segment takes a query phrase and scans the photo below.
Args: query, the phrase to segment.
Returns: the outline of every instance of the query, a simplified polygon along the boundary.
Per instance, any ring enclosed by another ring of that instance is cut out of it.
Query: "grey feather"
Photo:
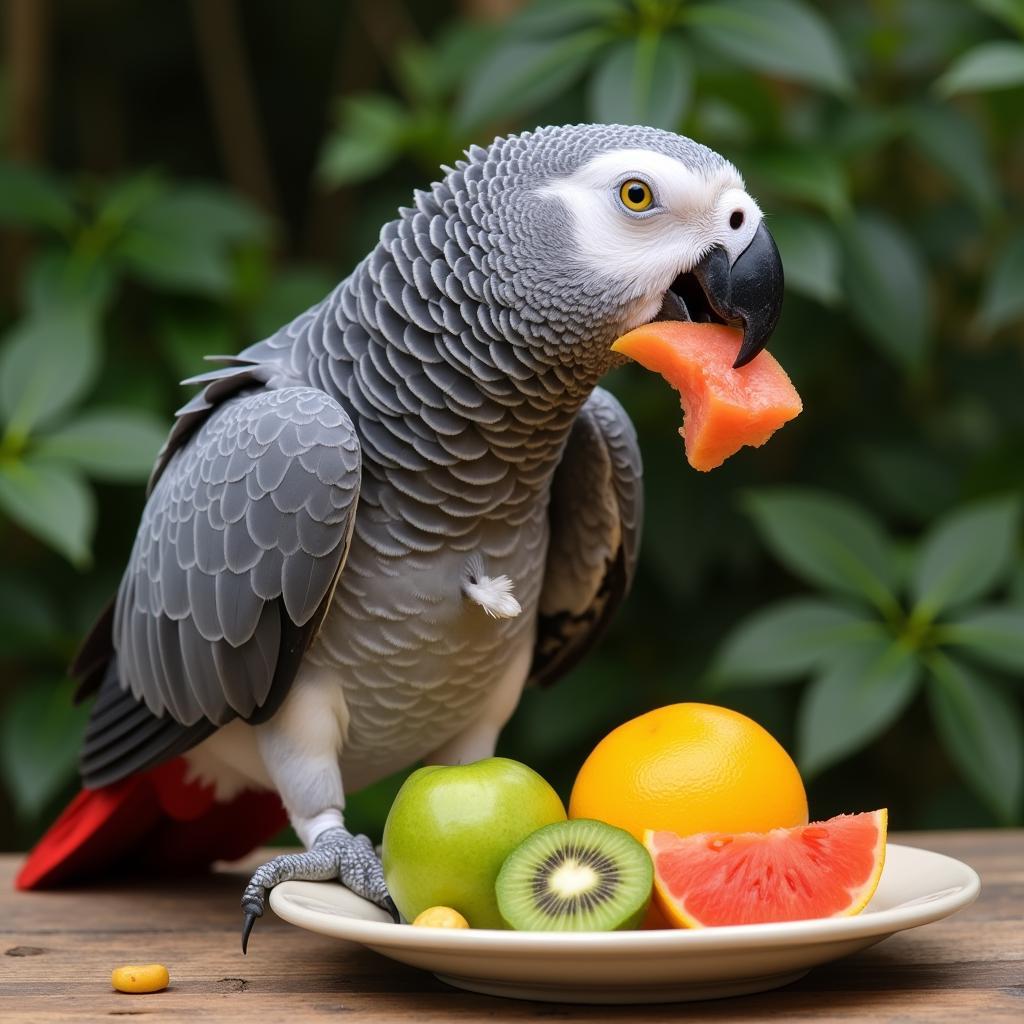
[[[597,387],[577,418],[553,482],[550,511],[551,539],[539,609],[538,633],[530,681],[541,686],[552,683],[572,669],[601,638],[615,611],[628,594],[636,569],[643,512],[642,463],[635,431],[624,409],[610,393]]]
[[[178,751],[185,735],[200,736],[236,717],[251,718],[267,703],[275,684],[284,692],[292,680],[277,675],[283,618],[309,641],[308,625],[330,592],[346,551],[360,483],[360,449],[350,418],[332,398],[305,386],[229,395],[191,436],[179,435],[181,447],[170,456],[150,495],[116,603],[113,648],[117,653],[118,687],[144,705],[152,719],[143,730],[133,718],[105,722],[87,735],[81,759],[86,781],[93,785],[161,758],[160,744]],[[238,451],[249,453],[242,476],[228,472]],[[202,376],[220,387],[233,376],[225,370]],[[220,513],[225,507],[233,512],[233,523]],[[160,570],[151,578],[156,560]]]
[[[314,657],[337,674],[349,716],[343,757],[366,777],[415,761],[470,725],[509,664],[537,644],[534,678],[553,679],[590,647],[627,591],[635,568],[641,515],[640,464],[632,428],[618,404],[594,386],[617,361],[609,346],[633,314],[637,282],[594,279],[593,268],[574,254],[570,215],[542,186],[612,149],[650,149],[677,159],[698,176],[722,167],[723,158],[687,139],[646,127],[575,125],[510,136],[471,151],[382,230],[376,248],[324,300],[270,336],[195,379],[204,388],[184,406],[154,471],[151,493],[114,614],[113,635],[118,656],[100,689],[93,756],[87,739],[83,765],[120,742],[120,701],[137,698],[166,724],[91,777],[106,779],[179,751],[232,717],[264,720],[283,699],[314,630],[320,629]],[[523,614],[491,620],[462,594],[463,569],[476,556],[489,576],[508,575]],[[95,642],[90,646],[90,689],[100,663]]]

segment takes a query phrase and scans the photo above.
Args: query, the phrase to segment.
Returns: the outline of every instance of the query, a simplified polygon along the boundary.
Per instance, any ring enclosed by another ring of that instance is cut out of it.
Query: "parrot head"
[[[784,278],[778,250],[737,169],[721,155],[685,137],[645,126],[581,125],[548,127],[496,140],[488,148],[472,147],[446,179],[445,190],[462,228],[450,233],[468,255],[467,271],[487,274],[488,302],[501,308],[512,332],[564,361],[609,364],[613,340],[635,327],[659,319],[723,322],[741,329],[744,335],[735,366],[749,362],[765,345],[780,318]]]

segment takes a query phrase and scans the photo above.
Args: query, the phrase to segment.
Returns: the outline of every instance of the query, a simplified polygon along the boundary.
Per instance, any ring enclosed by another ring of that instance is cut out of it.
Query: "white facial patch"
[[[727,161],[706,176],[672,157],[651,150],[625,149],[599,154],[569,176],[541,188],[541,195],[557,196],[572,213],[575,225],[576,257],[591,267],[598,278],[627,284],[637,302],[630,316],[637,324],[649,321],[657,312],[664,293],[679,274],[689,271],[710,248],[720,243],[734,260],[747,247],[763,216],[753,199],[746,193],[740,173]],[[650,186],[654,200],[648,211],[630,212],[618,196],[622,183],[635,178]]]

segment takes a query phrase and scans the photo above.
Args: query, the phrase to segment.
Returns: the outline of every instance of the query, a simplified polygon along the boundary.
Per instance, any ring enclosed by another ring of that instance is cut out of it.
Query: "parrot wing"
[[[262,387],[256,367],[237,365],[192,378],[208,387],[184,408],[157,467],[135,544],[113,608],[84,646],[76,667],[85,678],[79,696],[99,689],[81,752],[81,772],[88,787],[104,786],[183,752],[235,717],[260,722],[274,713],[288,691],[302,657],[323,620],[351,539],[360,482],[360,448],[353,424],[339,404],[323,392],[307,386]],[[104,634],[112,640],[113,657],[102,658]]]
[[[537,639],[529,682],[546,686],[566,674],[597,643],[631,586],[636,567],[643,513],[642,466],[635,430],[624,409],[610,393],[597,387],[577,416],[553,482],[549,515],[551,531],[545,575],[540,600]]]

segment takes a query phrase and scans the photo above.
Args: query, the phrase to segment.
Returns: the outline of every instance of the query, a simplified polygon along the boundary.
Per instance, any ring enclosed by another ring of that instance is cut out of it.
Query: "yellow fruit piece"
[[[147,965],[128,965],[116,968],[112,972],[111,978],[112,986],[118,991],[128,993],[151,993],[159,991],[167,987],[169,983],[169,973],[166,967],[160,964],[149,964]]]
[[[411,924],[418,927],[450,928],[455,929],[469,929],[469,924],[465,917],[457,911],[449,907],[443,906],[435,906],[422,911]]]
[[[587,758],[576,779],[569,804],[569,818],[595,818],[625,829],[642,843],[646,829],[670,831],[682,836],[705,832],[761,832],[808,823],[807,798],[797,767],[781,745],[760,725],[736,711],[700,703],[681,703],[658,708],[621,725],[606,736]]]

